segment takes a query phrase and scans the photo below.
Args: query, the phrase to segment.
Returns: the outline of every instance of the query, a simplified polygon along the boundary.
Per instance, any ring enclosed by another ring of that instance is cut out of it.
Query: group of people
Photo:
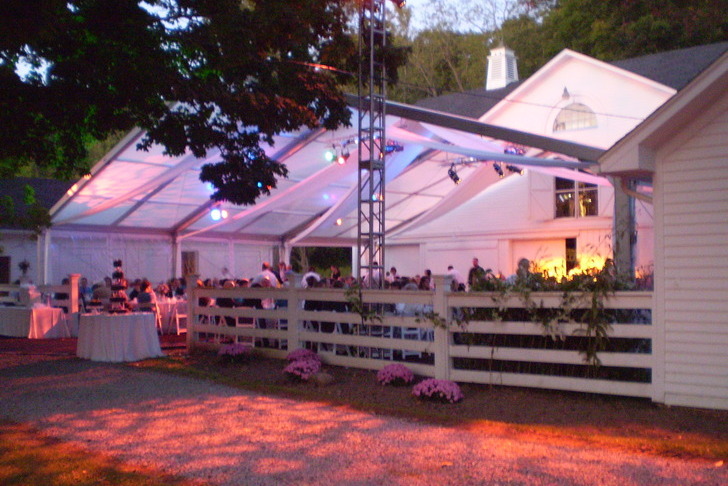
[[[297,277],[290,264],[281,262],[275,267],[268,262],[263,262],[259,272],[249,278],[230,278],[197,280],[197,286],[206,288],[285,287],[291,286]],[[187,283],[184,278],[175,278],[158,283],[155,287],[147,278],[131,281],[126,291],[129,300],[140,304],[153,303],[165,298],[185,299],[186,295]],[[310,266],[301,277],[300,284],[302,288],[350,288],[358,282],[352,275],[343,276],[338,267],[332,264],[324,275]],[[434,283],[431,270],[427,269],[421,274],[412,277],[400,275],[396,267],[392,266],[381,281],[383,288],[414,290],[434,290]],[[448,266],[446,275],[451,280],[451,290],[460,291],[476,288],[479,282],[494,276],[490,270],[483,269],[479,264],[479,259],[474,257],[466,279],[452,264]],[[94,302],[108,303],[112,293],[112,279],[106,276],[103,281],[90,285],[86,276],[79,279],[79,294],[83,304]],[[528,260],[523,259],[525,263],[519,261],[519,272],[528,272]],[[222,300],[223,306],[241,305],[242,303],[230,303]],[[376,271],[373,278],[380,279],[380,273]],[[208,306],[210,302],[200,302]],[[361,282],[366,283],[366,276]],[[256,306],[264,304],[255,302]]]

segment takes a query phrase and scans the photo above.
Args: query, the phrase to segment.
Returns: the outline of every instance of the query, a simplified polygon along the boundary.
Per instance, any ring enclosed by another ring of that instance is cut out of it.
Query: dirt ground
[[[554,435],[562,435],[558,430],[568,428],[572,437],[609,437],[613,439],[641,437],[659,440],[677,440],[688,441],[697,436],[722,445],[728,443],[728,411],[720,411],[658,405],[649,400],[499,386],[460,384],[466,399],[455,405],[420,401],[411,396],[411,387],[379,386],[376,381],[376,372],[324,365],[323,370],[333,376],[334,384],[314,389],[316,399],[372,411],[451,423],[472,428],[484,426],[503,429],[503,433],[528,432],[530,426],[539,426],[539,434],[553,427]],[[234,381],[241,377],[250,385],[274,385],[275,392],[287,395],[311,395],[311,383],[294,383],[283,374],[284,361],[256,357],[244,364],[225,364],[214,353],[202,352],[189,355],[184,347],[183,337],[165,336],[162,341],[163,351],[196,370],[213,372]],[[0,352],[4,366],[43,359],[74,359],[76,339],[34,340],[0,338]]]

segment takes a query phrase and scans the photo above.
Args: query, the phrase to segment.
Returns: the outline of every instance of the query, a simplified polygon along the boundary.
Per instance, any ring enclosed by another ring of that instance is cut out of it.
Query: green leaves
[[[88,140],[102,140],[112,133],[139,126],[148,132],[140,147],[148,148],[154,143],[163,144],[169,154],[179,155],[189,150],[200,158],[215,148],[222,154],[223,162],[205,169],[205,179],[218,187],[214,197],[240,204],[253,204],[256,198],[275,186],[275,179],[286,175],[285,167],[261,155],[260,146],[281,132],[322,125],[329,129],[348,123],[351,116],[339,87],[340,79],[329,71],[311,69],[310,64],[324,63],[336,67],[351,66],[356,53],[342,2],[330,0],[265,1],[213,0],[149,0],[142,5],[138,0],[33,1],[9,0],[0,25],[0,126],[13,128],[0,132],[0,157],[5,175],[12,175],[30,159],[40,168],[65,176],[84,174],[88,167],[85,159]]]

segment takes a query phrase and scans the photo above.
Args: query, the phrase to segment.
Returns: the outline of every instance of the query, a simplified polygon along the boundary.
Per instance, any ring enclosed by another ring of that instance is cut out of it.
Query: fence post
[[[445,293],[450,291],[450,279],[443,275],[434,275],[435,287],[435,293],[433,299],[433,310],[436,316],[440,316],[445,321],[445,327],[437,326],[434,329],[434,349],[435,371],[435,378],[445,380],[449,380],[451,363],[449,352],[450,332],[449,330],[451,318]]]
[[[68,293],[70,301],[69,306],[69,316],[79,312],[79,307],[78,303],[79,297],[79,290],[78,283],[81,275],[77,273],[69,274],[69,282],[70,288]]]
[[[299,314],[300,305],[299,298],[299,291],[300,278],[291,282],[287,290],[287,315],[288,327],[287,325],[288,344],[287,348],[289,353],[300,347],[301,343],[300,337]]]
[[[196,290],[199,277],[198,275],[187,275],[185,278],[187,284],[186,288],[187,298],[187,330],[186,343],[188,352],[193,349],[195,341],[194,336],[196,333],[195,327],[198,322],[196,311],[198,299]]]

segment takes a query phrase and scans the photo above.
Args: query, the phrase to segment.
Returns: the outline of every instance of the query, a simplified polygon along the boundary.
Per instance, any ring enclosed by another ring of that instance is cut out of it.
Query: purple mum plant
[[[430,378],[423,381],[417,384],[413,387],[412,394],[420,399],[454,403],[460,402],[464,396],[459,386],[454,381],[434,379]]]
[[[313,375],[319,371],[321,367],[321,362],[316,355],[316,359],[310,358],[291,361],[283,370],[285,374],[292,378],[302,381],[306,381]]]
[[[287,356],[287,360],[290,362],[294,362],[300,360],[304,360],[311,359],[316,360],[320,362],[320,357],[316,353],[312,351],[307,349],[300,348],[290,352]]]
[[[232,362],[238,362],[247,361],[252,355],[252,349],[249,345],[242,343],[229,343],[220,347],[218,351],[218,356],[225,360]]]
[[[414,379],[414,375],[412,371],[402,364],[396,363],[387,365],[377,372],[377,381],[382,385],[386,385],[390,384],[394,386],[401,386],[410,384]]]

